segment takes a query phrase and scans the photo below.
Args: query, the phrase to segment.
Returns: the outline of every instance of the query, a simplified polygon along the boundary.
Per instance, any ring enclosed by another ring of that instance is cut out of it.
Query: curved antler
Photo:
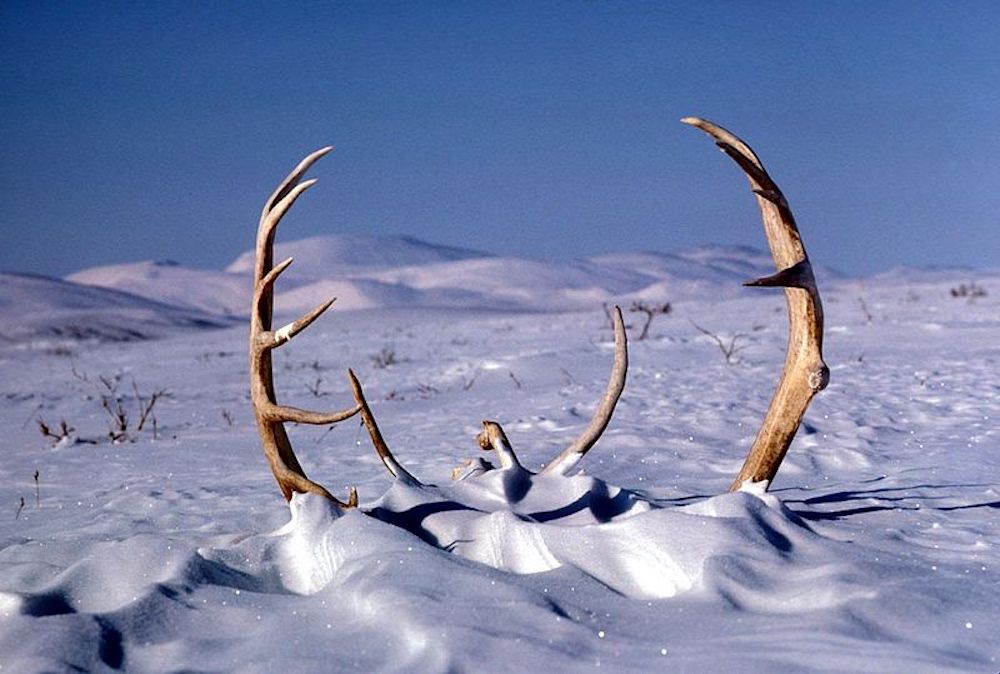
[[[293,492],[320,494],[340,507],[356,507],[358,500],[356,491],[352,486],[347,503],[336,498],[322,486],[308,479],[294,452],[284,427],[284,422],[324,425],[342,421],[358,413],[361,406],[327,413],[309,411],[276,403],[273,379],[271,351],[285,343],[311,324],[335,301],[331,298],[295,321],[272,332],[274,284],[278,277],[292,262],[291,257],[273,266],[273,246],[276,229],[281,219],[302,193],[314,184],[315,180],[299,182],[311,165],[333,149],[328,146],[307,156],[282,182],[266,202],[259,223],[255,252],[254,292],[251,311],[249,348],[250,356],[250,391],[257,424],[265,456],[285,499],[290,500]]]
[[[505,433],[499,423],[489,420],[483,420],[483,430],[477,435],[476,440],[481,449],[485,451],[492,450],[496,452],[502,469],[514,468],[523,469]]]
[[[612,315],[615,353],[612,369],[605,393],[588,425],[576,440],[543,468],[541,472],[563,475],[570,471],[598,440],[611,420],[615,408],[625,386],[628,364],[627,336],[620,308],[615,305]]]
[[[772,257],[778,270],[774,275],[748,282],[745,286],[784,287],[789,317],[789,334],[786,358],[780,380],[757,436],[741,470],[731,487],[735,491],[746,481],[772,481],[796,433],[805,412],[815,394],[827,386],[830,371],[822,359],[823,322],[822,305],[812,269],[793,216],[784,195],[768,174],[754,151],[740,139],[726,130],[708,121],[693,117],[685,117],[681,122],[697,127],[715,139],[717,146],[737,163],[747,176],[760,208],[764,227]]]
[[[376,452],[391,475],[407,484],[414,485],[423,484],[401,465],[392,453],[384,439],[364,395],[362,386],[352,369],[348,369],[348,376],[354,397],[360,412],[363,424],[368,432]]]

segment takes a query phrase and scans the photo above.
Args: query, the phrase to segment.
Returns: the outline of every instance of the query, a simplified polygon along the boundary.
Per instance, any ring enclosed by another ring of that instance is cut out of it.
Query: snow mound
[[[974,269],[966,267],[915,267],[897,266],[871,276],[871,281],[883,281],[901,284],[916,284],[946,282],[975,282],[984,278],[995,278],[1000,276],[1000,269]]]
[[[41,276],[0,273],[0,338],[16,342],[40,339],[94,339],[102,341],[130,341],[158,337],[179,329],[222,327],[229,324],[225,319],[196,309],[170,305],[116,290],[88,286]]]
[[[337,297],[341,309],[368,309],[384,307],[412,307],[514,311],[570,311],[594,308],[606,303],[642,300],[658,302],[738,296],[743,281],[773,273],[774,267],[768,254],[745,247],[707,246],[669,254],[652,252],[606,254],[587,259],[556,262],[515,257],[495,257],[481,252],[427,243],[409,237],[339,234],[275,243],[275,259],[294,257],[295,263],[279,282],[275,311],[282,314],[300,313],[331,297]],[[222,272],[190,269],[171,263],[144,262],[91,268],[71,275],[66,280],[126,291],[154,300],[228,316],[245,316],[249,300],[253,253],[248,250]]]
[[[845,626],[866,624],[858,610],[880,594],[861,581],[876,565],[859,563],[854,545],[828,540],[809,529],[774,498],[737,492],[712,498],[690,507],[651,509],[619,521],[578,526],[534,522],[501,508],[478,518],[513,557],[528,559],[537,545],[548,550],[549,565],[517,569],[447,552],[402,528],[355,510],[344,513],[315,495],[296,495],[290,504],[291,520],[276,531],[199,548],[141,533],[121,541],[96,543],[84,558],[48,579],[17,578],[20,590],[3,592],[5,627],[0,638],[13,666],[42,669],[61,666],[148,669],[165,662],[178,669],[265,671],[293,656],[304,671],[324,671],[334,651],[341,666],[362,671],[449,671],[474,669],[485,662],[504,671],[505,635],[517,635],[520,642],[510,670],[522,668],[526,658],[538,657],[562,671],[583,669],[595,652],[604,652],[605,627],[614,634],[616,624],[603,616],[584,617],[595,598],[613,596],[635,630],[636,606],[648,606],[649,617],[670,611],[668,602],[689,594],[701,605],[736,605],[741,612],[779,620],[821,610],[836,613]],[[619,648],[614,659],[624,671],[647,671],[662,655],[657,650]],[[44,635],[59,647],[44,648],[34,621],[44,616],[50,624]],[[890,557],[881,562],[882,573],[896,573],[906,564]]]
[[[532,311],[568,311],[597,308],[606,303],[627,303],[633,300],[671,300],[732,297],[742,292],[742,281],[775,273],[769,256],[753,250],[711,247],[700,250],[701,259],[686,259],[683,253],[626,253],[603,255],[587,259],[556,262],[513,257],[495,257],[398,268],[369,274],[369,278],[420,290],[420,300],[431,306],[474,306]]]
[[[776,269],[770,253],[746,246],[716,245],[704,245],[671,253],[655,252],[624,252],[603,254],[589,258],[587,261],[609,270],[629,270],[649,276],[651,285],[672,285],[683,295],[704,295],[707,288],[721,286],[730,290],[725,295],[734,296],[733,288],[737,288],[744,282],[774,274]],[[814,264],[814,272],[821,283],[843,278],[843,274],[830,268]]]

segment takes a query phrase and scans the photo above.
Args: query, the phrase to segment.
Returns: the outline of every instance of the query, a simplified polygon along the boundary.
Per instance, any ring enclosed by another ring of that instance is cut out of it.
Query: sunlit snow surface
[[[275,354],[275,375],[281,401],[312,408],[341,408],[351,401],[344,368],[356,368],[396,457],[430,487],[393,482],[353,419],[333,429],[291,427],[295,448],[309,475],[341,495],[356,484],[363,508],[342,515],[314,497],[298,497],[286,507],[261,455],[248,400],[244,328],[182,332],[162,340],[125,343],[34,341],[0,345],[0,418],[4,432],[0,487],[0,672],[126,669],[130,671],[709,671],[994,672],[1000,667],[1000,282],[995,275],[977,279],[989,295],[972,300],[950,297],[949,288],[975,279],[960,275],[915,278],[903,274],[870,281],[839,281],[824,290],[831,385],[814,402],[770,492],[725,493],[755,433],[783,361],[786,319],[780,292],[747,290],[733,300],[675,300],[673,314],[656,318],[649,340],[631,342],[629,381],[609,431],[570,479],[490,472],[452,483],[450,469],[482,453],[473,441],[483,418],[502,422],[524,465],[535,469],[558,453],[584,427],[604,387],[613,349],[604,313],[508,314],[437,310],[334,311]],[[155,408],[158,436],[145,429],[126,444],[110,444],[99,379],[118,376],[125,399],[168,389]],[[746,345],[732,366],[692,322]],[[58,445],[38,433],[38,417],[54,428],[64,418],[76,431]],[[396,363],[379,368],[371,357],[392,351]]]

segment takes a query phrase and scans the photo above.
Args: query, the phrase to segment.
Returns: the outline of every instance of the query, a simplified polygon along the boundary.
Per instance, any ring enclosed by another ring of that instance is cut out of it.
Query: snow
[[[124,292],[88,286],[41,276],[0,272],[0,341],[20,343],[29,340],[47,339],[56,341],[86,339],[129,341],[159,337],[181,329],[218,327],[233,323],[226,317],[207,312],[191,306],[177,306]]]
[[[251,301],[252,289],[248,274],[240,274],[187,268],[175,263],[144,261],[144,262],[94,267],[67,276],[64,280],[76,283],[115,289],[166,303],[224,315],[244,316]]]
[[[0,423],[5,430],[0,506],[0,671],[510,671],[786,671],[933,672],[998,670],[1000,608],[1000,383],[1000,273],[896,273],[872,279],[833,279],[823,286],[831,383],[814,401],[770,492],[755,484],[726,494],[757,428],[783,362],[786,320],[780,291],[728,288],[745,269],[714,272],[691,255],[687,273],[659,254],[623,254],[542,269],[491,256],[352,271],[370,283],[364,309],[342,304],[275,353],[274,370],[280,401],[308,408],[341,408],[351,401],[345,368],[355,367],[396,458],[425,485],[392,479],[354,419],[331,428],[288,428],[306,472],[342,497],[356,484],[362,507],[345,513],[312,496],[297,496],[286,507],[262,457],[248,400],[245,325],[206,330],[170,321],[144,341],[117,341],[88,332],[53,349],[51,330],[11,332],[13,324],[60,325],[70,311],[77,322],[130,325],[136,315],[174,316],[181,308],[60,281],[5,275],[0,304],[9,341],[0,342]],[[601,303],[655,286],[674,304],[672,314],[655,318],[649,340],[631,340],[629,380],[608,431],[570,477],[533,474],[583,430],[605,387],[613,340]],[[475,439],[484,418],[502,423],[525,468],[483,471]],[[611,264],[588,309],[518,290],[530,286],[585,289]],[[130,412],[129,441],[110,443],[103,377]],[[466,290],[508,310],[475,310],[430,286],[439,273],[449,293],[476,277],[486,280]],[[692,321],[725,337],[742,334],[743,349],[731,365]],[[155,426],[135,431],[137,400],[159,390]],[[279,281],[278,305],[312,283],[338,283],[336,277]],[[952,298],[950,288],[972,281],[989,293],[982,298]],[[36,420],[74,429],[61,441],[40,436]],[[389,286],[428,304],[383,305]],[[672,267],[678,282],[647,268]],[[393,364],[375,355],[392,350]]]
[[[670,253],[613,253],[555,264],[547,260],[497,256],[423,242],[410,237],[340,234],[275,243],[275,260],[293,257],[295,262],[282,277],[283,291],[274,308],[278,313],[299,314],[336,295],[340,309],[366,309],[382,307],[423,307],[510,311],[559,311],[586,310],[615,301],[628,304],[635,300],[662,302],[678,296],[707,298],[734,297],[741,282],[773,273],[773,263],[767,253],[743,247],[707,246]],[[66,277],[67,281],[120,290],[168,304],[232,316],[243,316],[249,304],[253,251],[246,251],[224,271],[190,269],[174,264],[146,262],[89,268]],[[839,278],[837,272],[818,268],[820,280]]]
[[[409,236],[376,235],[357,233],[342,233],[317,236],[295,240],[277,241],[274,246],[274,255],[276,260],[294,256],[298,273],[314,277],[322,277],[333,273],[341,275],[355,271],[367,271],[405,266],[413,266],[486,257],[486,253],[468,249],[429,243]],[[252,273],[254,266],[254,250],[247,250],[225,269],[232,273]]]

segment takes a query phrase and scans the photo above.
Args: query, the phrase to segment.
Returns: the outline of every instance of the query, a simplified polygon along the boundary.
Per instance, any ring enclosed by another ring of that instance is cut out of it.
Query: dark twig
[[[657,315],[669,315],[672,311],[672,307],[669,302],[659,305],[651,305],[643,301],[634,301],[630,308],[630,312],[640,312],[646,314],[645,322],[638,338],[638,342],[643,340],[647,337],[653,318]]]
[[[509,375],[518,390],[522,390],[522,384],[514,374],[512,371],[508,370]]]

